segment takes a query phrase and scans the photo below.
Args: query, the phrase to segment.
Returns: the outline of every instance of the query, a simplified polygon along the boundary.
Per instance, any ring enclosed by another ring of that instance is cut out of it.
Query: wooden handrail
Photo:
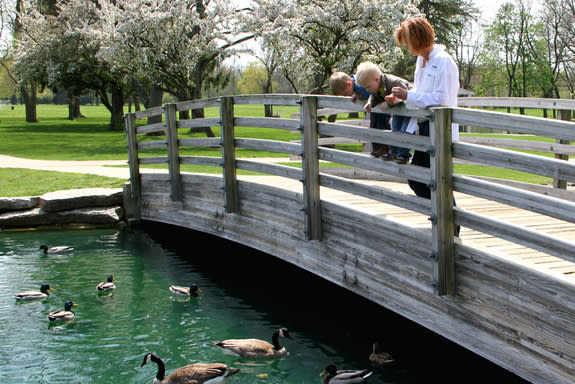
[[[458,97],[458,106],[463,107],[486,107],[519,108],[553,109],[558,110],[575,110],[575,100],[563,99],[539,98],[504,97]]]
[[[535,235],[516,226],[482,219],[477,215],[453,206],[453,191],[471,194],[575,223],[573,201],[452,174],[453,159],[458,158],[492,166],[500,166],[575,182],[575,163],[490,147],[484,145],[560,153],[569,155],[575,152],[565,141],[575,141],[575,124],[571,122],[461,108],[441,108],[429,110],[408,110],[402,106],[391,108],[388,113],[432,120],[431,137],[404,135],[362,127],[342,121],[336,124],[318,121],[318,109],[361,111],[361,107],[342,97],[305,95],[243,95],[181,102],[164,106],[165,122],[136,127],[136,119],[157,114],[159,109],[125,115],[127,134],[132,195],[141,208],[140,164],[168,163],[172,200],[179,201],[183,198],[180,171],[180,164],[200,164],[223,167],[225,213],[241,214],[236,171],[242,169],[272,174],[302,181],[305,239],[322,241],[322,218],[320,187],[324,186],[363,196],[429,215],[432,224],[432,247],[429,258],[433,261],[433,284],[438,295],[452,295],[455,291],[455,264],[454,225],[461,224],[497,236],[499,224],[502,237],[510,241],[525,242],[531,247],[560,256],[565,252],[575,253],[575,244],[563,241],[551,246],[548,235]],[[375,160],[367,155],[320,147],[317,140],[319,134],[347,138],[358,141],[379,142],[430,152],[432,163],[431,169]],[[432,201],[324,174],[319,166],[319,161],[329,161],[428,184],[432,187]],[[464,142],[451,143],[450,122],[475,125],[564,140],[561,144],[529,143],[522,147],[519,140],[493,139],[481,141],[479,145]],[[300,107],[299,119],[253,117],[235,117],[234,104],[266,104],[296,106]],[[302,169],[235,158],[236,147],[302,155]],[[301,131],[301,142],[293,143],[235,137],[235,125]],[[532,100],[484,100],[489,105],[503,106],[505,101],[515,106],[555,107],[575,110],[575,101],[548,100],[544,102]],[[178,138],[178,128],[214,125],[220,125],[223,138]],[[180,156],[178,148],[194,145],[219,145],[222,149],[221,158]],[[177,121],[176,111],[218,106],[220,117]],[[168,139],[138,143],[137,135],[165,131]],[[166,156],[141,157],[141,151],[165,149]],[[477,105],[478,98],[465,98],[463,105]],[[565,260],[571,260],[571,256],[564,254]]]

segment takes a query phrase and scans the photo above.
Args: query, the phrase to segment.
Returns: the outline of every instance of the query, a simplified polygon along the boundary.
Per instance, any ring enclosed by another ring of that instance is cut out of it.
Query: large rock
[[[102,188],[87,188],[85,189],[65,190],[47,193],[40,197],[42,209],[47,212],[54,212],[65,211],[84,208],[102,207],[118,205],[122,205],[123,197],[122,189]]]
[[[36,196],[29,196],[25,197],[15,197],[11,198],[7,197],[0,197],[0,213],[4,212],[13,211],[25,210],[35,208],[39,206],[40,202],[40,197]]]
[[[62,211],[55,213],[49,214],[54,217],[59,224],[115,224],[121,221],[123,217],[123,210],[119,205],[114,207],[88,208],[66,211]]]
[[[5,213],[0,215],[0,227],[6,228],[11,227],[30,227],[46,225],[54,225],[91,224],[95,225],[112,224],[118,224],[123,218],[123,209],[119,206],[112,207],[92,208],[87,208],[56,212],[48,212],[41,208],[38,208],[25,211],[16,211]]]
[[[22,227],[44,225],[50,224],[50,217],[44,212],[39,208],[23,211],[14,211],[6,213],[0,215],[0,227],[4,228],[9,227]]]

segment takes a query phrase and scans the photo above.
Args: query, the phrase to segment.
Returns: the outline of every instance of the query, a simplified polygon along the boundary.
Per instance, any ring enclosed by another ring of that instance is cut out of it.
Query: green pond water
[[[320,372],[330,362],[342,369],[370,368],[374,371],[368,383],[481,382],[496,380],[502,383],[523,383],[516,376],[376,305],[282,261],[224,240],[169,226],[155,225],[136,229],[101,229],[0,232],[0,383],[151,383],[156,374],[155,363],[140,367],[146,352],[155,352],[165,361],[167,373],[193,362],[222,362],[241,369],[239,373],[229,379],[229,383],[270,383],[299,384],[321,383]],[[289,328],[293,340],[281,339],[290,355],[279,359],[259,361],[247,360],[223,354],[210,342],[230,338],[258,338],[270,340],[274,330],[281,326]],[[376,366],[368,360],[373,340],[380,340],[396,360],[392,365]],[[13,298],[14,294],[31,289],[38,290],[43,282],[54,288],[50,297],[43,301],[20,303]],[[65,300],[75,301],[76,318],[68,323],[52,324],[47,317],[48,312],[64,308]],[[196,283],[203,291],[199,298],[185,299],[173,297],[168,290],[170,284],[185,285]],[[41,244],[73,246],[74,252],[63,255],[44,255],[38,250]],[[110,274],[115,277],[116,290],[107,295],[98,294],[96,286]],[[453,370],[454,362],[457,368],[465,367],[468,374],[464,375]]]

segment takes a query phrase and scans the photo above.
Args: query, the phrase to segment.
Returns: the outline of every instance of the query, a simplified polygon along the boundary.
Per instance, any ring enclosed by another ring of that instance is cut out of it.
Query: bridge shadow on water
[[[509,384],[527,383],[527,381],[456,344],[387,309],[330,282],[277,258],[234,242],[207,234],[180,227],[155,223],[143,223],[142,227],[152,239],[202,272],[232,296],[241,297],[252,306],[265,313],[275,322],[301,333],[314,335],[314,339],[321,341],[317,347],[334,346],[352,356],[366,356],[366,364],[374,341],[379,340],[384,350],[392,355],[395,360],[393,368],[409,382],[472,383],[499,382]]]

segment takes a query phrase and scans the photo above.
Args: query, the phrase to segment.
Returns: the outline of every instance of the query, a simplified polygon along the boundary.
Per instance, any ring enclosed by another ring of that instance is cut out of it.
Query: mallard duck
[[[181,296],[198,297],[198,294],[202,292],[200,288],[195,284],[191,284],[189,287],[181,286],[170,285],[169,290],[175,295]]]
[[[384,365],[392,363],[394,360],[392,356],[388,353],[384,351],[381,350],[381,347],[379,342],[375,342],[374,344],[373,342],[373,348],[372,352],[369,357],[369,360],[375,363]]]
[[[57,246],[49,247],[46,245],[41,245],[39,249],[42,250],[44,254],[50,254],[65,253],[73,251],[73,247],[67,246]]]
[[[42,284],[39,291],[30,290],[16,294],[15,297],[16,300],[31,300],[44,299],[48,298],[50,294],[48,290],[53,290],[53,288],[51,288],[49,284]]]
[[[212,343],[215,345],[223,349],[227,354],[238,355],[244,358],[270,358],[282,356],[287,353],[286,349],[279,343],[279,337],[285,337],[291,339],[288,329],[284,328],[280,328],[275,331],[272,336],[272,344],[266,341],[257,339],[230,339]]]
[[[368,377],[373,373],[367,370],[337,370],[336,366],[332,364],[329,364],[319,376],[325,376],[322,382],[325,384],[341,384],[362,383]]]
[[[101,282],[97,285],[97,289],[100,291],[107,291],[114,290],[116,287],[114,283],[113,284],[114,278],[111,274],[107,278],[107,282]]]
[[[65,304],[65,310],[60,310],[54,311],[48,314],[49,321],[70,320],[74,319],[75,315],[75,313],[70,309],[74,306],[78,306],[77,305],[71,301],[67,301]]]
[[[155,362],[158,366],[158,370],[153,382],[156,384],[186,384],[221,383],[228,377],[240,371],[236,368],[232,368],[220,363],[197,363],[184,366],[175,370],[166,377],[165,374],[165,365],[160,357],[153,353],[147,353],[141,366],[142,367],[148,363]]]

